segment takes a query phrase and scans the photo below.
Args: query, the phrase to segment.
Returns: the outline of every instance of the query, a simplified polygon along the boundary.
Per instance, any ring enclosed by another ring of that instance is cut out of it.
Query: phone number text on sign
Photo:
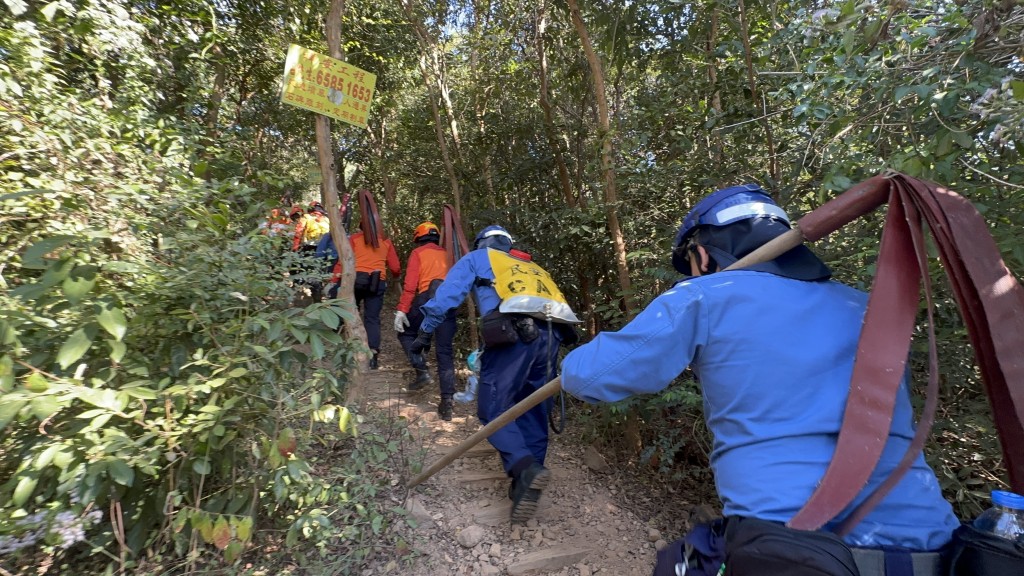
[[[369,106],[373,96],[376,79],[375,75],[343,62],[293,44],[288,51],[282,85],[281,102],[323,114],[360,127],[366,127]]]

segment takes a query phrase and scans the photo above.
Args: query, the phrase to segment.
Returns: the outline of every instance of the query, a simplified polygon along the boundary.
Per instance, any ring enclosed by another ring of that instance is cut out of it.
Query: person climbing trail
[[[408,386],[410,390],[417,390],[433,383],[423,355],[411,353],[411,349],[424,317],[420,307],[431,299],[448,272],[447,254],[440,244],[440,233],[438,227],[431,222],[423,222],[416,227],[413,236],[415,247],[407,261],[403,289],[395,314],[394,326],[399,341],[416,373],[415,379]],[[456,331],[456,309],[447,312],[444,318],[435,328],[436,356],[440,393],[438,413],[443,420],[450,421],[453,416],[455,385],[454,352],[453,343]]]
[[[482,229],[474,239],[473,250],[455,263],[431,300],[421,307],[424,319],[409,352],[417,355],[429,347],[431,338],[437,328],[472,290],[481,311],[481,336],[484,342],[478,400],[478,417],[484,425],[545,384],[556,373],[558,348],[567,335],[567,323],[579,322],[548,273],[534,263],[511,255],[513,237],[501,226],[493,225]],[[492,435],[488,440],[500,452],[504,470],[511,479],[508,495],[513,502],[511,516],[512,522],[523,523],[533,517],[538,508],[541,494],[550,481],[551,473],[544,465],[548,444],[548,416],[550,401],[538,405]]]

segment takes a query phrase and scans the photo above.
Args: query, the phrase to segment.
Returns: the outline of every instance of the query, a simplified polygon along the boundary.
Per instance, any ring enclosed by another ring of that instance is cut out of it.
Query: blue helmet
[[[682,273],[689,274],[689,263],[687,249],[688,240],[703,226],[721,227],[744,220],[765,217],[781,223],[788,228],[790,221],[784,210],[778,206],[758,184],[745,184],[722,189],[714,192],[696,204],[685,217],[674,239],[672,256],[673,266]]]
[[[513,242],[513,238],[503,227],[496,225],[492,225],[484,228],[478,233],[474,240],[473,249],[486,248],[495,248],[507,252],[511,247]]]

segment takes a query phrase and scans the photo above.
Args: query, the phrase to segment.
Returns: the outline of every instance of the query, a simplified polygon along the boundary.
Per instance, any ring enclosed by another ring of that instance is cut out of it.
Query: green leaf
[[[319,318],[332,330],[337,330],[340,325],[340,318],[334,311],[329,308],[324,308],[319,311]]]
[[[38,372],[34,372],[28,376],[25,382],[25,389],[31,392],[38,393],[44,392],[49,389],[49,384],[45,376],[44,376]]]
[[[13,359],[8,355],[0,356],[0,393],[6,393],[13,390],[15,379],[13,369]]]
[[[246,543],[250,538],[252,533],[253,521],[252,517],[247,516],[236,522],[235,529],[236,535],[239,540]]]
[[[224,551],[224,558],[227,563],[234,563],[239,557],[244,549],[242,544],[237,541],[231,541],[226,547]]]
[[[325,348],[322,340],[318,334],[310,332],[309,337],[310,344],[314,359],[320,359],[324,357],[325,353]]]
[[[97,320],[101,326],[117,340],[120,341],[126,332],[127,328],[127,321],[123,312],[120,308],[109,305],[103,308],[97,316]]]
[[[63,408],[64,404],[58,398],[53,395],[43,395],[33,398],[30,402],[30,409],[32,413],[40,422],[44,421]]]
[[[62,369],[66,369],[81,358],[88,350],[91,346],[92,342],[90,338],[86,335],[84,328],[78,328],[61,347],[57,355],[57,360]]]
[[[898,103],[901,100],[908,94],[914,90],[916,86],[900,86],[895,89],[894,94],[894,102]]]
[[[1024,100],[1024,80],[1010,80],[1010,86],[1013,92],[1013,95],[1016,100]]]
[[[134,471],[132,467],[127,464],[122,460],[114,458],[108,459],[108,471],[112,479],[118,484],[128,487],[132,486],[134,478]]]
[[[211,466],[208,458],[204,457],[193,460],[192,464],[192,468],[194,472],[198,474],[203,475],[209,474],[211,470]]]
[[[33,269],[44,269],[49,266],[44,257],[48,254],[61,247],[75,238],[69,235],[60,235],[51,237],[38,241],[26,250],[22,258],[22,267]]]
[[[12,503],[16,507],[21,507],[26,503],[36,487],[38,479],[35,477],[26,475],[21,478],[16,486],[12,496]]]
[[[9,423],[13,420],[28,401],[26,400],[14,400],[6,399],[2,402],[0,402],[0,433],[4,430]]]
[[[229,372],[228,375],[231,378],[238,378],[248,373],[248,369],[241,367],[237,367]]]
[[[62,283],[62,289],[65,296],[71,303],[76,304],[94,287],[96,280],[96,266],[78,266],[72,272]]]
[[[973,147],[974,141],[970,134],[966,132],[958,131],[952,131],[951,133],[952,137],[956,144],[965,149],[970,149]]]
[[[106,340],[111,349],[109,357],[113,362],[118,363],[122,360],[127,350],[126,345],[122,342],[114,340]]]

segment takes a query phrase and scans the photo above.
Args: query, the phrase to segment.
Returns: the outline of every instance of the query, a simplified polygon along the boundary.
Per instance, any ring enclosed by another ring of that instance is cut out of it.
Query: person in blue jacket
[[[529,336],[525,336],[516,322],[521,337],[516,342],[494,346],[486,344],[482,355],[478,394],[478,418],[485,425],[522,400],[556,376],[558,348],[564,336],[561,329],[548,330],[538,323]],[[494,286],[495,276],[491,259],[509,254],[524,266],[529,263],[529,256],[512,249],[512,236],[501,226],[487,226],[475,237],[472,251],[456,262],[436,291],[434,297],[421,307],[424,318],[410,352],[417,355],[429,346],[431,335],[450,310],[460,305],[471,291],[475,296],[481,317],[486,318],[497,313],[502,300]],[[551,403],[547,401],[536,406],[490,436],[489,441],[500,454],[504,470],[512,478],[508,496],[513,500],[511,520],[518,523],[527,522],[536,512],[542,491],[550,480],[550,472],[544,465],[548,443],[548,414]],[[521,320],[530,321],[526,317],[516,316]]]
[[[750,184],[717,190],[688,212],[675,238],[671,263],[686,277],[654,300],[619,332],[605,332],[569,353],[561,365],[562,389],[588,402],[614,402],[636,394],[655,393],[665,388],[689,366],[701,384],[706,422],[714,437],[710,461],[726,518],[745,517],[784,523],[805,505],[829,465],[840,429],[868,294],[829,279],[832,273],[806,246],[799,246],[771,261],[732,271],[721,270],[789,229],[789,218],[758,185]],[[926,551],[939,549],[948,542],[958,523],[933,473],[919,454],[910,471],[845,539],[848,546]],[[883,457],[857,501],[825,529],[837,523],[885,478],[903,456],[914,434],[911,404],[904,379]]]

